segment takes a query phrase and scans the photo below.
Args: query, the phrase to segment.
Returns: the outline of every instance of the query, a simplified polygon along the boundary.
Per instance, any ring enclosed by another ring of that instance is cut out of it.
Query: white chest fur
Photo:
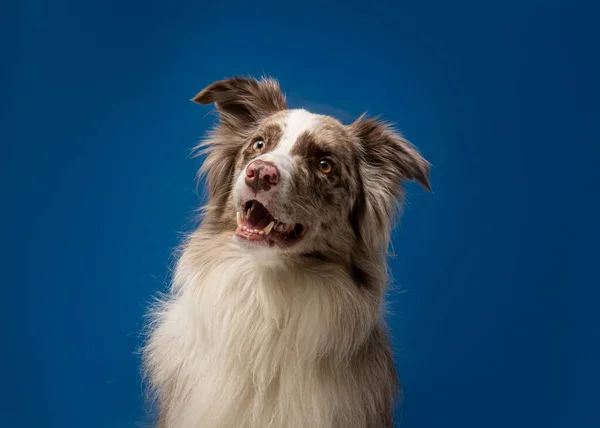
[[[183,256],[178,269],[172,294],[155,312],[155,326],[146,349],[147,363],[152,384],[162,397],[165,423],[168,428],[219,427],[287,427],[337,427],[345,414],[355,414],[360,406],[360,391],[344,363],[372,326],[373,303],[352,295],[348,289],[347,278],[338,271],[292,272],[259,267],[250,256],[232,247],[215,258],[190,265]]]

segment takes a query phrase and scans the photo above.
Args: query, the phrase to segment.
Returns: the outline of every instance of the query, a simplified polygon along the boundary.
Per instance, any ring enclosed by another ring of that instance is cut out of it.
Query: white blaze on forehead
[[[319,116],[302,109],[290,110],[280,119],[279,123],[283,132],[281,139],[277,144],[274,150],[261,156],[262,159],[275,162],[281,168],[291,168],[292,159],[290,153],[295,144],[302,133],[313,128],[318,124]]]
[[[318,122],[319,116],[302,109],[290,110],[284,119],[283,130],[284,131],[281,140],[275,150],[286,152],[284,153],[289,153],[299,137],[302,133],[315,127]]]

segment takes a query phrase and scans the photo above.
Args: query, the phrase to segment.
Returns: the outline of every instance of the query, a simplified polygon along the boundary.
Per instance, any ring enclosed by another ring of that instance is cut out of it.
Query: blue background
[[[364,111],[395,121],[432,163],[433,195],[412,184],[402,226],[395,235],[392,268],[399,293],[392,293],[390,322],[406,399],[397,419],[402,427],[597,427],[600,326],[598,319],[598,169],[600,108],[598,2],[552,0],[364,3],[300,2],[278,6],[261,3],[206,2],[15,0],[2,3],[1,131],[2,235],[0,427],[132,427],[145,420],[138,356],[142,315],[151,297],[167,283],[172,250],[183,232],[192,228],[193,211],[199,204],[194,178],[201,160],[189,158],[189,150],[213,122],[208,110],[188,100],[209,82],[236,74],[272,75],[280,79],[292,106],[332,114],[348,123]]]

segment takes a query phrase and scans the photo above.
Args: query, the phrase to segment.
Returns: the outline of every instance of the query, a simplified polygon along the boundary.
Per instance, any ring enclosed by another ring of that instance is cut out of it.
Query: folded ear
[[[353,209],[351,216],[353,226],[365,242],[376,247],[382,245],[387,246],[395,212],[401,201],[403,193],[402,182],[406,180],[414,180],[421,184],[426,190],[431,190],[429,176],[430,165],[418,152],[414,146],[405,139],[389,125],[375,119],[364,119],[364,115],[349,126],[350,131],[357,137],[359,144],[359,154],[358,171],[361,183],[362,191],[361,197]]]
[[[277,81],[270,78],[259,80],[247,78],[234,77],[230,79],[215,82],[198,93],[192,100],[200,104],[215,104],[223,124],[233,127],[241,126],[256,122],[276,112],[287,109],[286,97],[281,91]]]
[[[365,114],[349,126],[361,143],[363,161],[365,161],[369,171],[365,171],[365,174],[374,175],[380,183],[392,194],[398,193],[393,189],[398,189],[402,181],[413,180],[417,182],[427,191],[431,191],[430,180],[430,163],[424,159],[413,145],[404,138],[388,124],[374,119],[364,119]]]

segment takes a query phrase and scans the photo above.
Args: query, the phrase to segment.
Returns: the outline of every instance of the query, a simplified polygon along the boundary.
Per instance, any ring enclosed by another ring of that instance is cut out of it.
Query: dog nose
[[[245,181],[248,186],[256,191],[262,190],[267,191],[278,183],[280,178],[279,171],[276,166],[268,162],[260,160],[256,160],[249,165],[246,169]]]

